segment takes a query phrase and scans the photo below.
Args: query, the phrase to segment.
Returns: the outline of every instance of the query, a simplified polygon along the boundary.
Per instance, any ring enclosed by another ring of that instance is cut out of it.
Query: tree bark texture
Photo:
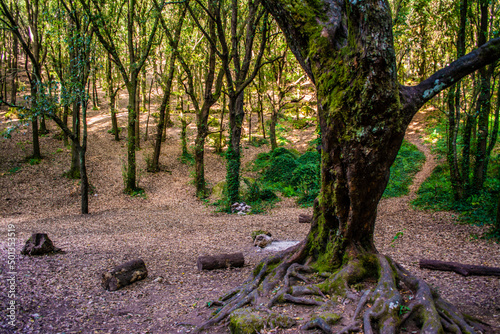
[[[102,287],[107,290],[111,291],[115,291],[122,288],[135,282],[147,278],[148,272],[144,262],[142,259],[136,259],[120,265],[116,267],[112,270],[108,272],[102,273],[101,283]]]

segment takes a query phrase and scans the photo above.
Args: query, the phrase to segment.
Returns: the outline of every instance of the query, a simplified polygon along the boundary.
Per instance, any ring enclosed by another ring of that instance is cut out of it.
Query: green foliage
[[[112,129],[107,130],[107,133],[114,135],[115,135],[115,131],[112,127]],[[118,127],[118,133],[121,133],[122,131],[122,127]]]
[[[243,193],[243,198],[246,203],[252,207],[251,213],[259,213],[265,211],[270,206],[278,200],[278,196],[274,192],[273,190],[257,181],[252,181],[246,178],[242,178],[248,189]]]
[[[289,139],[285,137],[288,133],[288,129],[282,125],[281,124],[277,124],[276,127],[276,139],[278,146],[283,146],[283,145],[291,143],[291,142]]]
[[[390,246],[394,248],[395,246],[395,242],[399,239],[403,237],[405,229],[402,231],[398,231],[393,238],[390,244]]]
[[[459,220],[480,226],[491,225],[491,228],[485,237],[499,240],[500,233],[494,229],[498,198],[500,191],[500,181],[491,175],[492,172],[498,174],[499,163],[498,158],[491,160],[490,174],[485,183],[483,190],[477,193],[471,193],[462,200],[456,201],[454,199],[447,165],[441,165],[435,168],[432,174],[422,185],[417,193],[418,196],[412,203],[415,207],[426,210],[447,211],[455,211],[459,213]]]
[[[126,193],[132,197],[140,197],[144,199],[147,199],[147,196],[144,190],[145,189],[139,188],[132,190]]]
[[[391,173],[388,185],[383,195],[383,198],[398,197],[408,194],[410,186],[416,173],[420,170],[425,160],[425,155],[418,150],[416,146],[404,140],[403,143],[393,164],[390,169]]]
[[[279,189],[283,196],[288,197],[297,196],[297,203],[303,206],[312,206],[314,199],[318,196],[321,187],[320,170],[321,155],[317,152],[316,148],[320,139],[316,139],[309,145],[314,148],[299,156],[298,152],[280,147],[270,152],[258,154],[250,167],[252,171],[259,172],[261,176],[260,181],[271,189]],[[425,159],[425,155],[419,151],[415,146],[404,141],[402,146],[394,164],[391,168],[391,178],[384,197],[389,197],[400,196],[408,193],[408,188],[411,183],[414,176],[421,167]]]
[[[13,107],[9,107],[8,111],[6,112],[4,116],[6,120],[18,119],[18,112],[17,108]]]
[[[303,118],[301,119],[295,119],[291,120],[291,124],[293,128],[298,129],[298,130],[303,129],[310,126],[312,124],[308,122],[307,121],[307,120]]]
[[[184,164],[186,164],[192,166],[194,165],[195,161],[195,160],[192,154],[190,154],[187,150],[183,152],[182,153],[180,157],[179,156],[179,161]]]
[[[298,165],[298,164],[295,158],[288,154],[282,154],[284,155],[279,155],[273,158],[272,162],[269,166],[264,173],[264,178],[263,179],[265,182],[279,184],[284,184],[290,180],[293,174],[293,172]]]
[[[408,306],[404,305],[400,305],[399,307],[399,311],[398,312],[399,316],[402,316],[407,313],[411,311],[411,310]]]
[[[257,137],[253,136],[251,140],[250,142],[249,140],[249,145],[251,145],[255,147],[260,147],[269,143],[270,142],[266,139],[261,137]]]
[[[29,160],[28,158],[28,163],[31,165],[36,165],[40,163],[41,161],[41,159],[34,158],[30,158]]]
[[[22,167],[21,166],[18,166],[10,168],[7,172],[8,175],[12,175],[16,173],[22,169]]]
[[[270,152],[271,157],[275,158],[279,156],[282,156],[287,155],[294,159],[295,159],[299,156],[298,155],[296,151],[289,150],[285,148],[280,147]]]
[[[207,145],[215,149],[217,149],[221,148],[221,149],[227,145],[227,141],[225,136],[224,135],[220,136],[219,132],[214,132],[207,135],[206,141]]]
[[[251,170],[259,172],[261,176],[259,181],[271,189],[279,190],[285,197],[298,196],[298,203],[306,205],[312,205],[312,203],[319,192],[319,154],[316,152],[307,152],[301,156],[296,150],[290,150],[280,147],[270,152],[258,154],[250,168]]]
[[[310,150],[312,151],[308,151],[302,155],[298,158],[298,162],[301,164],[319,164],[321,160],[321,156],[320,153],[315,150]]]

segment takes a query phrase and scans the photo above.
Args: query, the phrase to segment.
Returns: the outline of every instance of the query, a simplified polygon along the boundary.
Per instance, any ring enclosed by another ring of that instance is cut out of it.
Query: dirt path
[[[250,233],[258,229],[270,230],[277,239],[302,240],[308,232],[308,226],[296,223],[298,215],[311,210],[298,207],[290,198],[281,202],[267,214],[244,216],[228,215],[214,212],[214,208],[196,199],[188,166],[180,164],[179,128],[170,128],[161,159],[170,173],[149,174],[141,171],[141,184],[146,190],[147,198],[132,198],[122,193],[123,183],[121,173],[126,148],[124,142],[114,142],[108,133],[109,120],[96,111],[92,116],[89,138],[88,165],[90,179],[95,191],[90,201],[91,215],[78,216],[78,182],[60,177],[68,167],[69,151],[65,148],[61,151],[61,143],[49,137],[41,138],[42,152],[46,158],[37,166],[20,162],[29,150],[29,133],[16,133],[12,140],[0,139],[0,258],[0,310],[7,308],[7,225],[15,225],[18,254],[26,239],[34,232],[47,232],[58,247],[62,248],[68,253],[47,257],[16,257],[16,328],[9,327],[4,311],[0,311],[0,333],[186,333],[191,328],[181,323],[201,321],[212,312],[205,307],[206,302],[217,298],[246,279],[253,268],[268,253],[252,248]],[[375,236],[377,248],[402,263],[412,272],[435,284],[446,297],[461,308],[499,327],[500,288],[498,278],[462,277],[457,274],[419,270],[418,259],[425,258],[500,266],[500,245],[470,237],[482,233],[481,228],[456,224],[452,213],[429,213],[412,210],[408,204],[414,189],[408,197],[384,200],[380,204]],[[106,292],[100,286],[100,272],[137,257],[144,259],[150,273],[147,279],[117,292]],[[199,272],[195,266],[198,255],[238,252],[244,253],[247,266],[239,269]],[[207,149],[207,176],[212,185],[224,179],[225,171],[224,160]],[[139,170],[145,170],[144,159],[151,151],[150,143],[142,142],[143,149],[138,152]],[[244,164],[268,147],[244,147]],[[416,185],[433,169],[432,160],[428,159],[423,171],[417,175]],[[410,141],[417,141],[421,116],[417,116],[413,124],[415,132],[407,134]],[[294,145],[304,144],[308,139],[300,132]],[[210,333],[227,333],[227,327],[216,327]],[[397,232],[403,232],[402,236],[392,242]]]
[[[431,174],[434,169],[437,165],[436,157],[432,155],[429,147],[423,144],[422,140],[420,137],[424,130],[426,113],[422,111],[416,114],[408,128],[405,137],[409,142],[416,146],[419,150],[425,154],[426,161],[422,168],[415,176],[408,195],[400,199],[408,202],[415,198],[416,192],[420,186]]]

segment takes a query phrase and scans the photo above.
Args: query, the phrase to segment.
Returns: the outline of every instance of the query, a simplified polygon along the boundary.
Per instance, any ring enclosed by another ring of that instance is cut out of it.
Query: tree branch
[[[402,99],[403,108],[407,114],[407,116],[411,116],[415,113],[428,101],[437,94],[458,81],[465,76],[495,61],[500,58],[500,38],[495,38],[473,51],[455,61],[446,67],[438,71],[428,78],[416,86],[400,86],[400,92]]]

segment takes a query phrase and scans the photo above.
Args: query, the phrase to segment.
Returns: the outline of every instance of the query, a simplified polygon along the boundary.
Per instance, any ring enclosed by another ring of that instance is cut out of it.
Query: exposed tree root
[[[370,255],[378,265],[378,275],[369,270],[364,262],[354,258],[334,274],[320,275],[313,270],[303,242],[295,247],[277,255],[264,259],[254,271],[250,278],[239,287],[220,298],[223,305],[219,312],[196,330],[200,332],[225,319],[235,310],[250,305],[256,309],[269,312],[272,307],[280,303],[287,303],[316,306],[322,309],[335,304],[328,301],[330,295],[357,302],[356,307],[349,320],[344,313],[343,324],[333,324],[320,317],[314,317],[303,325],[301,329],[320,329],[324,332],[344,334],[362,331],[367,334],[378,333],[397,333],[403,331],[408,326],[418,327],[421,333],[485,333],[485,328],[463,315],[458,309],[441,298],[437,292],[421,279],[414,276],[401,266],[388,257],[381,255]],[[352,285],[366,282],[374,279],[378,280],[361,293],[353,292]]]

